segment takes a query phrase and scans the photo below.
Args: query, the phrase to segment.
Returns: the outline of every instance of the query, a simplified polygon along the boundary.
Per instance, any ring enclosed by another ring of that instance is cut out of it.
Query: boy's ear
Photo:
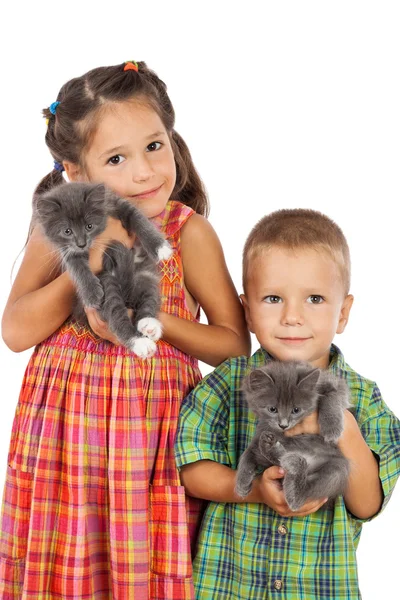
[[[79,182],[87,180],[81,168],[78,164],[73,163],[69,161],[63,161],[63,165],[67,176],[70,182]]]
[[[354,299],[353,295],[348,294],[343,302],[340,314],[337,328],[336,333],[340,335],[344,331],[348,321],[350,312]]]
[[[254,333],[254,329],[253,329],[250,310],[248,302],[246,297],[244,294],[240,294],[240,299],[244,308],[246,321],[248,328],[250,332]]]

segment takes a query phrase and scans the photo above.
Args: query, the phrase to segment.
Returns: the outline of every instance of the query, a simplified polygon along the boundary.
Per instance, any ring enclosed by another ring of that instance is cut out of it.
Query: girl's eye
[[[278,303],[282,302],[282,298],[278,296],[274,295],[270,295],[266,297],[265,296],[264,301],[267,303]]]
[[[93,226],[92,224],[86,224],[85,228],[89,231],[92,230]]]
[[[318,295],[312,295],[306,300],[310,303],[315,304],[319,304],[323,302],[324,300],[324,298],[322,296]]]
[[[162,144],[159,142],[153,142],[149,144],[146,149],[148,150],[146,151],[152,152],[160,149]]]
[[[109,159],[108,163],[114,165],[118,165],[122,163],[126,159],[121,155],[115,155]]]
[[[277,412],[277,408],[274,406],[270,406],[268,409],[270,413],[275,413]]]
[[[298,414],[300,411],[301,410],[297,407],[295,407],[292,409],[292,413],[294,414]]]
[[[70,228],[66,228],[64,231],[65,234],[69,236],[70,234],[71,236],[72,230]]]

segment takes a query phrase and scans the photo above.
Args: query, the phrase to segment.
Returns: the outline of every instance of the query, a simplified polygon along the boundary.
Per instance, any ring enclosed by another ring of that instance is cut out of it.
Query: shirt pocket
[[[183,486],[151,486],[150,491],[150,533],[151,569],[153,573],[167,577],[175,577],[186,578],[192,576],[192,568],[186,499],[185,492]]]

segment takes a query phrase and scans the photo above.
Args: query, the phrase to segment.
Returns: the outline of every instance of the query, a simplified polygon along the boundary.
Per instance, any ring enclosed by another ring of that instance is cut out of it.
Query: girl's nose
[[[153,170],[151,164],[145,157],[135,160],[132,167],[132,180],[136,183],[142,183],[147,181],[153,174]]]

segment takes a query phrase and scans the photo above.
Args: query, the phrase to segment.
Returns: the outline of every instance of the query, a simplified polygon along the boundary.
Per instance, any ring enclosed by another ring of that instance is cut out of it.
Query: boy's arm
[[[378,513],[382,505],[383,499],[383,493],[379,475],[379,466],[378,461],[364,439],[356,421],[352,414],[346,410],[344,432],[339,440],[338,445],[344,456],[350,461],[351,467],[349,480],[347,489],[344,495],[345,504],[349,511],[356,517],[360,519],[368,519]]]
[[[327,499],[316,500],[307,502],[296,512],[291,511],[286,502],[279,481],[283,476],[283,470],[277,466],[270,467],[261,475],[254,479],[251,492],[244,498],[235,494],[236,471],[227,466],[208,460],[201,460],[181,467],[181,480],[188,495],[215,502],[228,503],[265,503],[283,517],[299,517],[308,515],[318,510],[324,504]]]

